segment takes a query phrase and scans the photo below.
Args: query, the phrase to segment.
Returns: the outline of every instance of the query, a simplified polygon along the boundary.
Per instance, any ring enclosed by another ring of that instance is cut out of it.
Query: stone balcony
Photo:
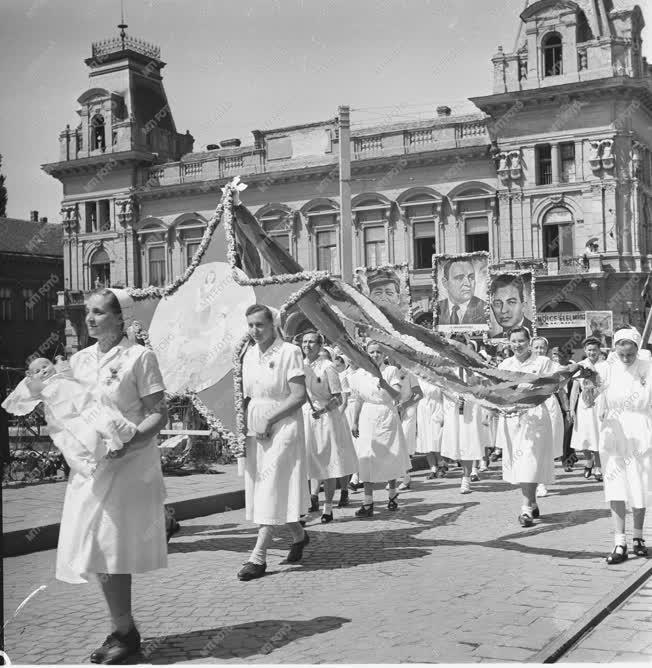
[[[544,261],[540,258],[525,258],[502,259],[492,265],[492,270],[515,271],[519,270],[526,271],[532,271],[535,276],[541,277],[566,276],[584,273],[601,273],[603,269],[601,257],[598,253],[587,256],[573,256],[558,258],[548,258]]]
[[[265,147],[246,146],[236,149],[222,149],[200,153],[187,154],[181,161],[161,164],[150,167],[147,176],[147,182],[150,187],[176,185],[191,182],[217,180],[237,175],[244,176],[254,174],[268,173],[337,164],[338,160],[337,138],[333,140],[330,150],[325,153],[269,160]],[[388,158],[451,149],[489,145],[490,141],[485,118],[460,121],[451,118],[444,122],[419,123],[415,127],[395,126],[356,131],[352,137],[352,162],[380,158]]]

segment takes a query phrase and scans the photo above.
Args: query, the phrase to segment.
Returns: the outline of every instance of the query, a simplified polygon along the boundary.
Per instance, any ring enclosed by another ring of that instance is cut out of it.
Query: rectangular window
[[[434,220],[427,222],[417,222],[413,223],[414,250],[414,269],[427,269],[432,267],[432,254],[436,252],[436,233]]]
[[[290,248],[290,238],[289,234],[273,234],[275,235],[270,235],[271,239],[280,247],[284,249],[288,254],[292,255]]]
[[[378,227],[367,227],[364,231],[364,258],[366,267],[375,267],[387,263],[385,239],[385,232],[384,227]]]
[[[574,143],[570,142],[560,144],[561,172],[561,181],[567,183],[576,181],[575,147]]]
[[[97,231],[96,202],[86,202],[84,206],[85,206],[85,231],[88,233],[92,233]]]
[[[317,249],[317,269],[323,271],[328,271],[334,274],[339,273],[338,261],[337,236],[335,231],[332,230],[328,231],[320,231],[316,233]]]
[[[200,241],[186,242],[186,267],[190,266],[192,260],[200,245]]]
[[[30,288],[23,288],[22,293],[23,298],[24,302],[24,317],[25,321],[35,321],[36,305],[39,297],[36,295],[34,290]]]
[[[12,296],[11,288],[7,287],[0,287],[0,320],[5,321],[9,321],[13,319]]]
[[[108,231],[111,229],[110,210],[110,200],[100,200],[98,204],[99,204],[99,214],[100,218],[99,223],[99,231]]]
[[[536,146],[537,185],[546,185],[552,183],[552,166],[551,149],[550,145]]]
[[[489,251],[489,241],[488,218],[485,216],[474,217],[466,218],[465,223],[465,252]]]
[[[149,259],[149,285],[160,287],[164,286],[166,281],[166,270],[165,247],[161,246],[150,247],[148,251]]]
[[[572,224],[566,224],[560,225],[552,224],[543,226],[544,245],[546,258],[552,258],[573,257]]]

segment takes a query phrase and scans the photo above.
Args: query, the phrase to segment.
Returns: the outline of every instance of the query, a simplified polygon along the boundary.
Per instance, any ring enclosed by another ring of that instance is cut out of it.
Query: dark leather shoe
[[[369,517],[373,516],[373,503],[368,505],[363,505],[356,511],[355,516],[358,517]]]
[[[648,556],[648,549],[645,544],[645,540],[641,538],[633,538],[633,553],[638,556]]]
[[[310,500],[311,498],[310,512],[317,512],[319,509],[319,502],[318,495],[311,495]]]
[[[437,476],[436,472],[432,471],[431,471],[427,474],[426,479],[427,480],[432,480],[437,478]]]
[[[399,495],[395,494],[394,496],[388,499],[388,503],[387,507],[389,511],[390,510],[394,511],[398,509],[398,505],[397,500]]]
[[[304,538],[300,541],[292,544],[286,560],[289,563],[294,563],[299,561],[302,559],[304,547],[308,545],[310,541],[309,536],[305,530],[304,532]]]
[[[623,546],[620,545],[615,547],[611,554],[606,557],[607,564],[612,565],[620,564],[621,563],[628,559],[627,545]]]
[[[266,564],[259,565],[252,562],[247,562],[243,567],[237,574],[238,579],[242,581],[248,581],[254,579],[260,578],[264,576],[266,569]]]
[[[526,513],[522,513],[518,518],[520,525],[525,528],[530,527],[534,525],[533,519],[530,515]]]
[[[532,516],[534,519],[538,519],[540,516],[540,510],[538,506],[534,506],[533,509]]]
[[[115,664],[123,662],[130,656],[139,653],[141,646],[141,637],[136,627],[134,627],[125,634],[121,634],[116,631],[112,633],[107,637],[102,646],[93,651],[90,657],[90,662],[98,664]]]
[[[172,536],[177,533],[180,529],[180,525],[174,518],[166,528],[166,539],[168,543]]]
[[[342,508],[348,506],[349,502],[349,494],[348,490],[344,489],[342,489],[340,493],[340,497],[339,502],[337,507]]]
[[[324,513],[321,517],[321,522],[322,524],[326,524],[333,521],[333,515],[332,513],[328,514]]]

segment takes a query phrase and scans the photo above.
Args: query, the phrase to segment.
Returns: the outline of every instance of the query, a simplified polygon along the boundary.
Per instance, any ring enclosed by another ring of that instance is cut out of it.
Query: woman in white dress
[[[652,361],[638,357],[641,340],[639,332],[632,328],[621,328],[614,333],[615,355],[610,360],[596,364],[599,385],[597,402],[600,419],[600,432],[599,449],[603,468],[605,499],[609,502],[614,525],[614,550],[606,559],[608,564],[619,564],[628,558],[625,530],[626,505],[631,506],[633,518],[633,552],[638,556],[647,556],[647,550],[643,536],[645,514],[652,490],[652,374]]]
[[[415,454],[416,450],[417,426],[417,410],[418,404],[423,396],[421,388],[415,376],[406,370],[401,368],[397,365],[401,381],[401,390],[397,407],[401,422],[409,457]],[[400,492],[410,489],[411,478],[408,470],[404,474],[403,479],[398,488]]]
[[[358,464],[349,426],[343,414],[339,411],[342,390],[338,374],[332,362],[320,356],[324,338],[318,332],[306,332],[302,340],[302,348],[304,355],[306,389],[309,402],[303,405],[308,475],[314,485],[311,491],[311,509],[318,505],[319,482],[323,481],[325,499],[321,522],[326,523],[333,521],[333,499],[338,479],[340,483],[340,498],[338,507],[345,507],[348,503],[348,477],[357,470]]]
[[[460,492],[466,494],[471,492],[471,482],[478,479],[476,462],[483,458],[486,445],[491,441],[485,412],[480,405],[475,402],[466,400],[462,396],[454,398],[444,394],[443,403],[443,422],[441,443],[441,456],[456,461],[460,461],[462,465],[462,476]]]
[[[423,396],[417,405],[417,426],[416,453],[425,454],[430,470],[425,479],[429,480],[446,476],[446,471],[443,466],[440,455],[442,434],[443,416],[443,396],[439,387],[423,379],[418,380]]]
[[[570,404],[573,409],[572,416],[573,428],[571,444],[571,448],[576,451],[584,450],[586,461],[584,469],[584,478],[589,479],[592,475],[599,482],[603,481],[599,451],[599,435],[600,429],[597,405],[589,405],[587,401],[594,386],[593,381],[588,379],[576,379],[572,385]],[[586,357],[579,365],[595,371],[601,352],[599,339],[590,336],[582,343]]]
[[[548,398],[545,403],[550,415],[552,426],[553,456],[553,460],[563,456],[563,449],[565,430],[565,419],[569,421],[569,403],[566,391],[562,389]],[[533,357],[548,357],[549,340],[544,337],[538,336],[531,339],[531,349]],[[536,493],[537,497],[542,497],[547,496],[548,492],[546,485],[541,482],[537,487]],[[553,371],[558,371],[563,368],[560,364],[551,360]]]
[[[552,435],[552,422],[545,402],[521,414],[508,417],[500,416],[498,426],[496,446],[502,450],[503,479],[521,487],[523,500],[519,522],[523,527],[533,526],[533,519],[538,518],[540,513],[536,498],[537,483],[550,484],[554,482],[554,469]],[[510,330],[509,341],[514,355],[502,361],[499,365],[498,369],[541,375],[553,373],[552,361],[546,357],[533,357],[530,348],[530,333],[526,327],[517,327]]]
[[[57,554],[56,578],[69,583],[84,583],[93,573],[98,577],[110,612],[113,629],[103,644],[90,655],[91,663],[118,663],[140,650],[140,636],[133,619],[131,603],[132,575],[166,567],[167,557],[164,504],[165,492],[156,435],[167,419],[163,382],[155,354],[144,347],[131,342],[124,334],[133,320],[134,302],[125,290],[105,289],[91,295],[86,304],[87,333],[98,342],[72,356],[70,363],[75,378],[114,401],[123,416],[137,427],[135,436],[109,458],[102,461],[90,479],[71,472],[66,491]]]
[[[364,484],[364,503],[356,513],[356,517],[371,517],[373,513],[373,483],[388,481],[388,510],[398,509],[397,499],[396,478],[409,468],[409,458],[399,416],[395,403],[400,395],[401,383],[398,368],[384,364],[383,357],[377,344],[371,342],[366,349],[383,374],[381,381],[363,369],[357,369],[349,379],[354,408],[351,428],[355,441],[359,464],[358,470],[360,479]]]
[[[247,442],[244,469],[246,519],[260,525],[256,545],[248,561],[238,573],[238,579],[246,581],[261,577],[265,574],[267,551],[273,537],[275,525],[287,525],[292,535],[293,542],[286,561],[292,563],[301,559],[309,538],[299,520],[309,499],[303,418],[301,408],[306,399],[304,366],[301,351],[297,346],[285,342],[277,335],[273,314],[267,306],[256,304],[249,307],[246,312],[248,331],[255,344],[244,353],[242,372],[243,392],[246,403]]]

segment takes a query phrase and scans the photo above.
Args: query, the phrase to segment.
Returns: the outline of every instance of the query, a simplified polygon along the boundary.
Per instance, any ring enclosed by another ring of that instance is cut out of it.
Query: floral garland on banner
[[[237,458],[244,458],[246,455],[246,424],[244,410],[243,377],[242,372],[244,353],[246,348],[251,341],[249,335],[245,335],[238,343],[234,351],[233,365],[234,400],[236,420],[236,431],[235,440],[232,449],[233,455]]]
[[[222,423],[199,398],[195,392],[189,390],[185,392],[175,393],[165,392],[165,395],[168,400],[175,399],[188,399],[196,411],[206,422],[210,431],[210,438],[223,440],[232,454],[238,451],[238,438],[229,430]],[[134,321],[130,327],[133,334],[143,342],[144,347],[154,352],[148,332],[139,321]]]
[[[208,222],[199,246],[190,263],[182,275],[176,277],[173,282],[163,287],[149,286],[145,288],[128,288],[129,295],[134,299],[139,300],[150,298],[161,298],[169,296],[178,290],[191,276],[199,265],[210,243],[213,234],[222,217],[227,196],[231,191],[228,186],[223,189],[223,195],[213,215]],[[239,179],[233,179],[234,187],[238,188],[238,183]]]
[[[433,309],[433,329],[441,333],[445,333],[438,329],[439,312],[438,305],[439,299],[438,266],[440,261],[445,260],[467,260],[471,261],[474,259],[485,258],[487,262],[487,282],[485,298],[484,314],[486,323],[484,327],[472,330],[466,329],[458,330],[470,336],[476,336],[481,335],[489,330],[490,316],[490,312],[491,308],[489,300],[489,253],[485,251],[478,251],[474,252],[458,253],[453,255],[445,254],[432,254],[432,265]]]

